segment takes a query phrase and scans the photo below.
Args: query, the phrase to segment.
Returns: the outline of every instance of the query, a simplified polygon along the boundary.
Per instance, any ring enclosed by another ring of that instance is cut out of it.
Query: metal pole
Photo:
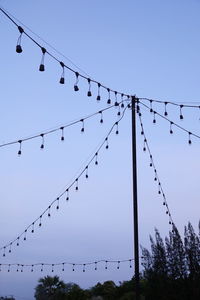
[[[135,284],[136,300],[140,300],[140,293],[139,272],[139,253],[138,224],[138,214],[137,193],[137,167],[136,146],[136,99],[133,95],[132,98],[132,158],[133,178],[133,207],[134,227],[134,249],[135,269]]]

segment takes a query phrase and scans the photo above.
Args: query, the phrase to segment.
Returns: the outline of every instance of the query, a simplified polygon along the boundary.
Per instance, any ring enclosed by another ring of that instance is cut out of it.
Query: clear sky
[[[67,57],[62,57],[34,35],[36,40],[66,64],[78,71],[67,59],[68,58],[91,77],[111,88],[140,97],[146,97],[166,101],[200,104],[199,82],[200,74],[200,39],[199,35],[200,21],[200,0],[175,0],[161,1],[157,0],[93,1],[89,0],[31,1],[21,0],[17,1],[1,0],[0,4],[18,19]],[[34,234],[28,233],[26,242],[21,242],[19,247],[13,246],[12,253],[0,258],[0,263],[11,263],[30,264],[40,262],[53,263],[65,261],[78,263],[103,259],[128,259],[133,257],[133,235],[131,175],[131,112],[127,111],[119,126],[119,135],[111,134],[109,141],[109,151],[103,149],[99,154],[99,165],[92,164],[89,170],[89,181],[81,178],[78,192],[72,191],[69,203],[61,199],[59,212],[53,207],[51,220],[44,216],[42,227],[36,226]],[[17,237],[29,224],[33,222],[57,195],[75,179],[117,119],[117,108],[104,113],[104,123],[100,124],[98,115],[85,122],[85,134],[80,134],[81,124],[65,129],[65,142],[60,142],[60,132],[45,137],[45,150],[40,150],[41,138],[23,143],[21,158],[17,156],[18,145],[0,148],[1,161],[0,176],[1,183],[0,236],[1,246]],[[65,124],[107,107],[107,94],[102,92],[102,101],[97,104],[96,97],[97,87],[92,85],[93,97],[87,98],[87,83],[80,79],[80,92],[73,92],[74,74],[66,72],[66,85],[60,85],[59,80],[62,70],[58,63],[46,56],[44,73],[38,71],[41,58],[41,50],[26,37],[22,36],[23,53],[18,54],[14,51],[19,34],[15,26],[1,13],[0,20],[1,53],[0,58],[1,83],[0,96],[0,144],[15,140]],[[181,234],[189,219],[196,229],[199,219],[199,139],[192,138],[192,145],[188,147],[188,135],[174,128],[174,136],[169,135],[169,124],[157,117],[157,123],[152,125],[152,116],[148,111],[143,109],[143,122],[159,176],[174,220]],[[162,198],[158,195],[153,173],[149,165],[149,155],[142,152],[143,140],[138,133],[137,143],[138,169],[139,222],[140,244],[149,248],[149,235],[153,233],[156,226],[164,237],[169,231],[168,219],[162,204]],[[0,296],[14,295],[17,300],[33,300],[34,289],[40,277],[51,273],[47,267],[42,274],[36,268],[32,274],[29,268],[19,275],[14,268],[9,274],[5,269],[0,274]],[[85,288],[106,280],[122,281],[130,279],[134,272],[126,264],[116,271],[116,265],[106,271],[102,264],[97,272],[91,269],[83,273],[81,268],[72,273],[71,268],[62,272],[58,269],[54,272],[66,282],[75,282]],[[191,131],[199,135],[200,123],[200,111],[196,109],[184,109],[184,119],[180,124],[178,108],[169,108],[169,118]],[[164,109],[163,105],[156,104],[154,108],[163,114]]]

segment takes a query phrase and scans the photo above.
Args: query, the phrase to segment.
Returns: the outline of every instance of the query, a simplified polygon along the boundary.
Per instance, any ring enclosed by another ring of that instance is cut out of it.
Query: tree
[[[66,284],[61,280],[60,280],[58,276],[50,277],[52,276],[47,276],[43,278],[41,278],[37,281],[40,283],[36,286],[35,291],[35,295],[34,295],[36,300],[61,300],[65,299],[66,291]]]

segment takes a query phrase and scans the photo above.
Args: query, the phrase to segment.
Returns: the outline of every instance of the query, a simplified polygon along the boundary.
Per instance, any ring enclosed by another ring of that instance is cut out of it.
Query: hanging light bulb
[[[123,96],[124,98],[124,94],[122,92],[121,94],[121,108],[124,108],[124,103],[123,100],[124,102]]]
[[[156,121],[156,117],[155,119],[156,112],[154,110],[153,114],[154,114],[153,122],[155,125]]]
[[[84,125],[84,119],[79,120],[82,122],[82,126],[81,130],[82,134],[85,130]]]
[[[9,253],[11,253],[12,241],[9,246]]]
[[[19,236],[17,239],[17,244],[15,245],[19,246],[19,238],[20,240]]]
[[[107,271],[108,267],[108,261],[105,261],[105,268]]]
[[[18,26],[18,29],[20,33],[20,35],[17,41],[16,50],[17,53],[22,53],[21,40],[22,35],[24,31],[22,27],[20,26]]]
[[[39,135],[42,137],[42,142],[40,148],[42,151],[44,148],[44,134],[43,133]]]
[[[100,91],[101,84],[99,82],[98,84],[98,94],[96,100],[99,101],[101,100]]]
[[[75,189],[77,192],[79,188],[78,187],[78,178],[76,178],[76,185]]]
[[[26,241],[26,238],[27,228],[24,232],[24,241]]]
[[[97,270],[97,262],[95,262],[95,270]]]
[[[114,103],[115,106],[119,106],[119,104],[117,98],[117,91],[113,92],[115,93],[115,105]]]
[[[192,144],[191,137],[191,132],[188,132],[188,144],[191,145]]]
[[[51,265],[52,267],[51,271],[54,272],[54,264]]]
[[[91,97],[92,96],[91,89],[91,79],[89,78],[87,79],[89,87],[87,94],[88,97]]]
[[[58,211],[59,207],[59,197],[57,197],[56,202],[57,200],[57,204],[56,208]]]
[[[62,68],[62,75],[61,73],[60,82],[59,80],[60,84],[64,84],[65,82],[65,68],[64,70],[65,66],[63,62],[60,62],[60,64]]]
[[[84,273],[86,269],[85,268],[86,264],[83,264],[83,271]]]
[[[51,217],[51,213],[50,212],[51,206],[49,206],[48,209],[48,217]]]
[[[67,195],[66,197],[66,201],[69,201],[69,189],[67,187],[66,191]]]
[[[108,141],[108,137],[107,136],[105,140],[106,142],[106,149],[110,148],[109,147]]]
[[[60,129],[62,133],[61,137],[61,141],[64,141],[64,127],[62,127],[64,126],[60,127]]]
[[[165,107],[164,116],[168,116],[167,110],[166,107],[168,103],[168,102],[163,103],[165,104]]]
[[[132,260],[130,258],[129,263],[129,267],[132,268]]]
[[[182,121],[184,117],[183,116],[182,111],[183,105],[180,105],[180,118]]]
[[[118,261],[117,265],[117,269],[121,268],[120,267],[120,261]]]
[[[75,264],[72,264],[72,270],[74,273],[75,269]]]
[[[79,81],[79,74],[80,73],[76,72],[75,71],[76,81],[74,85],[74,91],[79,91],[78,83]]]
[[[31,232],[34,233],[34,221],[32,224],[32,228]]]
[[[65,263],[62,263],[62,271],[65,271],[65,267],[64,269],[65,266]]]
[[[152,113],[153,112],[152,103],[154,101],[150,100],[150,113]]]
[[[39,221],[39,227],[43,226],[42,225],[42,216],[41,214]]]
[[[88,166],[86,166],[85,171],[86,169],[86,173],[85,176],[87,180],[89,176],[88,175]]]
[[[98,165],[98,152],[96,152],[95,157],[95,165]]]
[[[115,132],[117,136],[119,134],[118,123],[118,122],[115,123],[116,127],[116,132]]]
[[[107,88],[108,93],[108,97],[107,104],[111,105],[109,104],[111,104],[110,94],[110,90],[111,89]]]
[[[43,272],[43,262],[41,265],[41,272]]]
[[[42,55],[41,64],[40,62],[39,71],[43,72],[44,71],[45,71],[44,61],[46,50],[44,47],[41,47]]]
[[[143,149],[144,153],[146,150],[146,143],[147,141],[145,137],[144,142]]]
[[[174,124],[171,120],[170,125],[170,134],[173,134],[172,125]]]
[[[18,141],[19,145],[18,156],[21,156],[22,152],[21,148],[22,146],[22,140],[20,140]]]
[[[102,125],[103,121],[103,115],[102,111],[99,111],[100,115],[101,115],[100,122]]]

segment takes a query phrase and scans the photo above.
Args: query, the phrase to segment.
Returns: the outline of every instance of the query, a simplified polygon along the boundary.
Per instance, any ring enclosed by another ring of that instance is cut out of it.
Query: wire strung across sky
[[[155,103],[165,104],[164,105],[165,109],[165,113],[164,113],[166,117],[168,115],[167,110],[167,105],[172,105],[177,106],[182,109],[183,108],[196,108],[200,109],[200,105],[189,104],[183,103],[179,103],[171,101],[165,101],[157,100],[146,98],[137,98],[140,100],[144,100],[149,102],[152,109],[152,104]],[[195,101],[194,103],[196,103]]]
[[[98,164],[98,158],[100,150],[102,149],[105,144],[105,149],[109,149],[109,145],[108,141],[109,137],[115,128],[115,134],[118,135],[119,133],[119,126],[118,128],[119,123],[123,118],[127,109],[127,108],[131,108],[129,103],[123,110],[120,119],[113,124],[105,138],[86,165],[80,172],[78,176],[72,181],[72,183],[65,188],[64,191],[59,194],[40,215],[40,216],[35,219],[31,224],[27,226],[25,230],[14,239],[0,248],[1,251],[3,251],[3,257],[7,256],[6,255],[6,252],[11,253],[13,245],[19,246],[20,241],[22,237],[25,242],[27,238],[27,235],[29,232],[34,233],[35,231],[35,226],[38,225],[38,227],[42,227],[42,221],[45,214],[49,217],[51,216],[51,210],[53,205],[55,205],[57,211],[60,207],[60,202],[61,198],[65,196],[66,201],[68,202],[69,200],[69,194],[70,190],[74,185],[75,187],[75,191],[79,191],[79,180],[84,173],[87,180],[89,177],[89,167],[94,160],[96,167]]]
[[[156,123],[156,115],[157,115],[167,121],[168,121],[168,122],[170,126],[170,131],[169,129],[170,134],[172,134],[174,133],[173,128],[173,126],[178,128],[183,131],[187,133],[188,137],[188,144],[191,145],[192,143],[191,136],[192,138],[192,136],[197,138],[200,139],[200,136],[188,130],[174,122],[170,120],[166,117],[154,110],[150,107],[140,101],[139,101],[141,105],[148,109],[152,114],[153,112],[153,123]]]
[[[142,114],[141,114],[139,105],[137,105],[137,113],[139,117],[140,124],[141,130],[141,135],[142,135],[144,139],[143,150],[144,152],[148,151],[149,155],[150,162],[149,166],[153,168],[154,172],[154,181],[157,182],[158,188],[158,194],[162,196],[163,200],[163,206],[164,206],[166,210],[166,214],[168,215],[169,220],[169,224],[172,225],[172,231],[173,229],[174,223],[172,218],[168,203],[167,202],[165,194],[159,177],[158,174],[154,161],[152,153],[150,149],[148,141],[145,133],[144,126],[142,120]]]
[[[23,138],[18,139],[13,141],[1,144],[0,143],[0,148],[3,147],[9,146],[15,144],[19,144],[19,146],[18,155],[21,156],[22,152],[22,143],[36,138],[40,138],[42,139],[40,147],[42,149],[44,149],[45,145],[44,140],[45,136],[54,133],[58,131],[61,131],[61,138],[60,136],[61,141],[64,141],[65,140],[64,133],[64,129],[68,127],[70,127],[78,123],[81,123],[81,131],[82,133],[85,132],[85,120],[86,120],[93,117],[97,115],[100,115],[100,122],[102,125],[104,121],[103,118],[103,112],[104,112],[114,107],[116,107],[116,105],[113,105],[98,111],[85,117],[83,117],[77,120],[72,122],[46,131],[42,131],[41,133],[34,135],[30,135],[29,137]],[[124,100],[118,103],[118,110],[117,114],[119,118],[121,115],[121,109],[123,109],[125,105],[124,106],[124,102],[128,101],[125,98]]]
[[[113,93],[115,97],[115,103],[119,102],[118,101],[117,96],[121,96],[121,100],[125,96],[129,98],[132,96],[115,90],[114,90],[93,79],[70,60],[60,52],[31,30],[25,25],[15,17],[13,16],[7,11],[0,6],[0,10],[18,29],[20,34],[17,41],[16,50],[17,53],[21,53],[23,52],[21,44],[22,35],[26,35],[28,38],[40,48],[42,52],[41,62],[39,66],[39,71],[45,71],[45,66],[44,62],[46,53],[52,58],[59,63],[62,69],[60,80],[59,79],[60,84],[65,84],[65,68],[75,74],[75,78],[74,91],[79,91],[78,83],[80,78],[87,80],[88,86],[89,88],[87,94],[88,98],[92,96],[91,83],[97,84],[98,93],[96,98],[99,102],[101,99],[100,90],[101,88],[107,90],[108,94],[108,98],[107,103],[110,104],[111,102],[111,93]],[[83,75],[71,68],[61,61],[51,53],[39,43],[20,26],[16,22],[16,21],[21,24],[25,27],[31,32],[55,51],[70,61],[78,69],[86,75]],[[164,115],[166,116],[168,115],[167,110],[167,105],[171,105],[178,106],[180,110],[180,119],[183,119],[182,108],[196,108],[200,109],[200,105],[172,102],[174,101],[165,101],[157,100],[149,98],[140,97],[139,100],[149,101],[152,110],[152,102],[164,104]]]
[[[25,270],[23,269],[30,270],[32,273],[35,269],[35,271],[42,271],[40,272],[47,271],[53,272],[59,268],[59,269],[64,272],[64,271],[69,269],[70,266],[72,271],[79,270],[80,266],[81,267],[83,272],[86,272],[88,266],[89,267],[93,266],[95,271],[97,271],[102,264],[104,264],[104,269],[107,270],[111,264],[112,264],[116,265],[116,269],[119,270],[120,266],[123,262],[123,264],[128,263],[129,267],[132,268],[132,264],[134,260],[135,259],[127,259],[125,260],[97,260],[92,262],[78,263],[71,262],[51,263],[43,263],[25,264],[17,263],[7,264],[9,263],[5,264],[0,263],[0,272],[3,271],[12,272],[10,271],[22,272]]]
[[[87,96],[90,97],[92,96],[91,85],[93,83],[97,85],[98,93],[96,98],[98,102],[99,101],[101,100],[100,90],[103,89],[107,90],[108,94],[108,98],[107,103],[110,104],[111,102],[111,93],[114,94],[115,98],[115,103],[119,102],[117,96],[120,95],[122,101],[124,96],[130,98],[130,95],[114,90],[93,79],[90,78],[76,71],[68,66],[63,62],[61,61],[41,45],[20,26],[16,23],[12,17],[0,7],[0,11],[18,28],[20,34],[17,41],[16,50],[17,53],[21,53],[23,52],[21,44],[22,36],[25,35],[34,43],[40,48],[42,52],[42,56],[41,61],[39,67],[39,71],[43,72],[44,70],[45,72],[45,65],[44,63],[45,59],[45,55],[48,54],[49,56],[60,64],[62,70],[60,80],[60,84],[64,84],[65,82],[65,68],[75,74],[75,78],[74,91],[79,91],[79,85],[78,87],[79,79],[80,78],[84,79],[87,81],[88,85],[88,89]]]

